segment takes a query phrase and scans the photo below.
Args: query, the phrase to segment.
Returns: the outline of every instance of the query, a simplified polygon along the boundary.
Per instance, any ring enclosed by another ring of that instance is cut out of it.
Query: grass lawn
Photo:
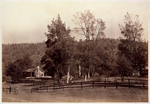
[[[127,88],[120,87],[117,89],[115,89],[115,87],[104,88],[104,87],[89,88],[85,88],[81,89],[80,88],[68,89],[64,89],[47,92],[38,93],[34,92],[35,93],[30,93],[31,89],[31,87],[24,86],[25,84],[23,83],[21,84],[3,84],[3,88],[5,86],[15,86],[19,88],[19,94],[9,94],[3,93],[2,96],[2,101],[5,102],[148,102],[148,89],[130,88],[131,89]]]

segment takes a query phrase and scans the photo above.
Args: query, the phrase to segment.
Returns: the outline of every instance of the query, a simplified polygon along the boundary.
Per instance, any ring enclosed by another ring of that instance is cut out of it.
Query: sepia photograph
[[[1,48],[2,46],[1,75],[2,79],[1,84],[1,101],[4,103],[15,103],[13,102],[22,103],[67,103],[92,103],[90,102],[99,103],[149,103],[148,82],[148,30],[150,2],[147,0],[1,0],[1,24],[2,36]]]

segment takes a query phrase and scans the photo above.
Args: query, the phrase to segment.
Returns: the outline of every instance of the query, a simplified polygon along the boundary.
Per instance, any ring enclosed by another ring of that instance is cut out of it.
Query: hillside
[[[45,43],[22,43],[18,44],[2,44],[2,65],[3,71],[5,70],[8,64],[8,63],[16,61],[17,59],[24,58],[22,57],[28,54],[29,56],[33,61],[33,66],[36,66],[40,64],[40,61],[42,57],[45,53],[46,49],[46,47]],[[105,47],[105,48],[109,49],[110,53],[111,51],[112,57],[114,57],[117,55],[113,55],[116,53],[119,40],[113,39],[106,38],[108,39],[103,39],[98,42],[98,43],[101,47]],[[112,51],[115,49],[115,52]]]
[[[3,44],[2,47],[2,67],[5,68],[8,64],[9,62],[13,62],[17,60],[18,59],[19,59],[28,54],[33,61],[33,66],[39,65],[40,63],[41,58],[44,54],[46,49],[46,47],[44,43],[22,43],[20,44]]]

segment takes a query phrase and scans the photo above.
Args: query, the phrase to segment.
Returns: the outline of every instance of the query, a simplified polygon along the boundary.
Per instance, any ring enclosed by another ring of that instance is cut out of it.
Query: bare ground
[[[105,87],[87,88],[82,88],[84,89],[76,88],[64,89],[47,92],[35,93],[37,92],[31,93],[30,90],[32,88],[25,86],[23,85],[25,84],[13,84],[10,86],[15,86],[19,88],[19,94],[9,94],[3,93],[2,96],[2,101],[5,102],[148,102],[148,89],[130,88],[131,89],[127,88],[120,87],[117,89],[114,88],[116,87],[103,88]],[[5,84],[2,86],[9,86],[11,85]]]

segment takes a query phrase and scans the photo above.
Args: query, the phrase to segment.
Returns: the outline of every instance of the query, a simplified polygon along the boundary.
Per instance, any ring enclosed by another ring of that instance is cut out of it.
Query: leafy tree
[[[6,76],[10,76],[12,79],[12,81],[18,81],[21,74],[20,71],[20,69],[18,70],[16,65],[14,63],[10,63],[6,71]]]
[[[62,76],[66,74],[69,70],[70,72],[70,65],[72,61],[72,57],[74,48],[74,39],[70,37],[69,32],[70,34],[70,30],[69,28],[67,29],[65,25],[61,20],[60,16],[58,14],[58,17],[55,21],[53,18],[51,25],[49,25],[47,26],[48,30],[48,33],[45,33],[47,37],[47,41],[45,42],[47,47],[47,49],[44,56],[42,57],[41,62],[44,66],[44,69],[48,75],[50,75],[54,78],[56,75],[59,79],[59,81],[61,80]]]
[[[122,55],[123,56],[119,56],[117,62],[117,67],[119,75],[122,77],[122,81],[123,81],[125,76],[129,76],[132,75],[133,70],[131,64],[131,62],[130,61],[126,59],[126,57]]]
[[[74,29],[77,33],[85,36],[86,40],[91,40],[91,39],[93,40],[98,38],[103,37],[105,36],[103,30],[104,32],[104,30],[106,26],[105,27],[105,22],[101,19],[100,18],[96,19],[92,13],[88,10],[83,11],[85,12],[78,12],[74,15],[74,19],[73,20],[75,24],[76,25],[78,26]]]
[[[143,42],[141,37],[143,34],[143,29],[142,25],[139,20],[139,16],[137,15],[136,15],[134,20],[132,17],[128,12],[125,16],[125,18],[124,25],[120,25],[121,34],[122,34],[124,38],[120,40],[120,44],[119,44],[118,48],[121,53],[120,55],[124,55],[127,59],[129,61],[132,63],[132,68],[136,70],[140,70],[139,71],[141,75],[142,70],[147,64],[147,54],[146,54],[148,50],[147,51],[147,47]]]
[[[76,26],[77,24],[77,27],[73,30],[79,34],[84,35],[86,39],[86,42],[83,42],[83,45],[80,47],[82,48],[80,54],[81,52],[80,56],[81,56],[79,60],[80,60],[80,64],[78,65],[82,64],[81,66],[83,67],[82,70],[84,72],[85,78],[88,74],[88,78],[89,77],[92,75],[95,65],[94,61],[93,61],[96,55],[95,53],[96,47],[95,39],[96,41],[97,39],[105,36],[103,30],[104,32],[105,26],[105,22],[101,19],[96,19],[92,13],[88,10],[87,11],[81,12],[79,12],[74,15],[74,19],[73,20]]]
[[[23,57],[23,61],[22,65],[23,63],[22,67],[25,69],[30,68],[32,66],[33,62],[33,61],[28,54]],[[24,65],[24,66],[23,67],[23,65]]]
[[[110,75],[116,66],[116,60],[117,56],[116,55],[118,43],[117,41],[109,39],[100,39],[97,43],[98,44],[94,45],[95,43],[94,41],[79,41],[77,44],[77,48],[76,55],[75,59],[78,60],[82,70],[82,75],[86,76],[91,77],[96,73],[99,73],[99,75],[105,74],[106,75]]]
[[[40,64],[40,61],[39,61],[41,58],[45,53],[46,47],[44,43],[18,43],[16,44],[2,44],[2,58],[3,68],[3,72],[5,72],[8,66],[8,63],[12,62],[10,63],[12,63],[16,61],[16,59],[21,59],[27,55],[29,56],[32,61],[32,66],[36,67],[36,66]],[[4,73],[3,75],[5,75]]]
[[[25,76],[24,77],[23,72],[27,71],[25,70],[31,67],[32,65],[32,61],[28,55],[26,55],[26,57],[25,55],[23,59],[18,59],[14,62],[13,63],[9,63],[9,64],[6,71],[6,76],[10,76],[12,79],[12,81],[18,81],[22,80]]]
[[[141,37],[143,34],[143,29],[142,24],[139,19],[139,16],[137,15],[135,15],[134,19],[133,16],[128,13],[126,13],[124,21],[124,25],[119,25],[120,27],[121,33],[124,37],[126,40],[133,41],[133,42],[136,41],[141,41]]]

